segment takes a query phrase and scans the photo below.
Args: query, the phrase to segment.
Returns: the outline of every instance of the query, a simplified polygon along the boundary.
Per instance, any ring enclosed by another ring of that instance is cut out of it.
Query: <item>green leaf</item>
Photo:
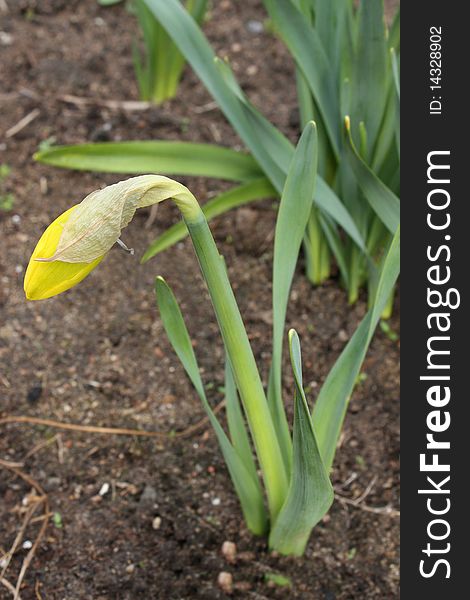
[[[200,24],[204,21],[205,15],[207,10],[208,0],[187,0],[186,5],[187,10],[198,24]]]
[[[400,204],[399,200],[396,196],[377,176],[366,164],[359,155],[352,140],[348,116],[345,121],[349,144],[346,144],[347,153],[351,167],[356,177],[358,183],[365,197],[374,211],[393,235],[398,226],[400,217]]]
[[[259,480],[246,467],[243,461],[230,442],[207,401],[197,362],[187,329],[177,301],[172,291],[162,277],[157,277],[155,287],[158,305],[165,330],[175,351],[198,394],[215,432],[236,491],[240,501],[244,516],[248,526],[253,533],[261,535],[266,531],[267,521],[262,492]]]
[[[400,99],[400,77],[399,56],[396,52],[393,46],[390,50],[391,63],[392,67],[393,78],[396,92],[398,99]]]
[[[384,17],[383,0],[361,0],[358,15],[358,27],[356,45],[356,55],[353,63],[351,83],[351,98],[353,99],[352,118],[354,125],[364,122],[369,136],[370,148],[374,146],[383,116],[387,98],[389,71]]]
[[[323,460],[327,470],[331,468],[348,403],[372,337],[383,310],[389,299],[398,276],[400,268],[400,228],[398,227],[384,260],[378,283],[375,297],[372,308],[366,315],[329,373],[322,387],[314,408],[312,416],[315,426],[315,431]]]
[[[400,6],[398,6],[388,33],[388,43],[390,48],[394,47],[398,53],[400,50]]]
[[[322,178],[318,176],[317,180],[314,200],[317,205],[339,225],[344,229],[344,230],[364,253],[367,253],[365,242],[351,214],[344,205],[332,189],[326,184]]]
[[[399,104],[394,86],[390,85],[389,94],[383,120],[373,153],[373,159],[370,164],[373,171],[377,173],[386,165],[391,146],[395,143],[395,137],[399,130],[398,113],[397,108]]]
[[[283,554],[302,556],[312,529],[326,513],[331,505],[334,496],[332,487],[320,453],[308,405],[303,388],[300,343],[296,332],[292,329],[289,333],[290,353],[295,385],[293,441],[293,463],[292,472],[288,494],[285,502],[272,528],[269,539],[269,547]]]
[[[205,216],[208,221],[215,217],[247,203],[253,201],[276,196],[276,192],[268,180],[264,178],[262,178],[231,189],[223,193],[204,204],[202,208]],[[185,223],[181,221],[166,230],[155,241],[150,244],[140,262],[144,263],[157,254],[168,248],[186,237],[188,233]]]
[[[36,153],[34,158],[42,163],[64,168],[105,172],[137,174],[153,172],[161,174],[203,176],[236,181],[248,181],[260,177],[262,173],[255,160],[250,155],[227,148],[209,144],[198,144],[187,142],[161,141],[132,141],[128,142],[110,142],[65,146],[58,146]]]
[[[280,34],[305,77],[318,108],[322,116],[325,127],[328,132],[329,140],[337,157],[339,154],[340,118],[338,96],[332,72],[332,67],[316,29],[310,25],[304,15],[290,1],[282,0],[264,0],[266,7]]]
[[[277,573],[265,573],[264,576],[265,581],[280,587],[292,587],[292,582],[290,578]]]
[[[286,467],[289,472],[292,450],[290,434],[282,398],[281,375],[283,337],[289,296],[298,256],[311,211],[317,171],[317,131],[314,122],[312,122],[307,124],[300,139],[293,157],[281,199],[276,223],[274,249],[273,268],[273,344],[272,367],[268,398],[273,419],[281,446]]]
[[[145,2],[168,33],[221,108],[243,140],[247,143],[247,139],[251,139],[251,144],[247,144],[269,178],[276,186],[276,179],[282,178],[282,173],[272,159],[270,155],[269,148],[264,146],[255,136],[243,103],[233,90],[216,64],[214,52],[200,29],[178,0],[145,0]]]

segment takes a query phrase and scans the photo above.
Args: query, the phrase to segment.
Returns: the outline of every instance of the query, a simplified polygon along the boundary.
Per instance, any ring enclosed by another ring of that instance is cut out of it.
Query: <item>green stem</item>
[[[274,521],[285,499],[288,487],[288,482],[282,455],[260,377],[239,309],[224,267],[206,220],[198,204],[188,205],[186,196],[184,205],[180,206],[178,198],[174,199],[182,211],[210,294],[230,363],[245,411],[262,471],[267,493],[271,520]]]

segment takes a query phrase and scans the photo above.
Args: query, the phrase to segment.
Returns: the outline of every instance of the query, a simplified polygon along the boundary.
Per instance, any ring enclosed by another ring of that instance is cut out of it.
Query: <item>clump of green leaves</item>
[[[137,17],[142,35],[144,49],[142,53],[139,47],[139,43],[135,41],[132,49],[134,66],[141,99],[158,104],[173,98],[176,94],[185,64],[185,59],[159,22],[143,0],[128,0],[129,10]],[[185,7],[189,14],[200,24],[204,19],[207,7],[207,0],[186,0]],[[119,3],[123,0],[97,0],[101,6],[111,6]]]
[[[333,500],[333,491],[329,477],[347,406],[371,339],[398,275],[399,267],[399,230],[395,235],[385,254],[372,306],[330,372],[311,411],[303,386],[300,341],[294,329],[288,335],[292,371],[294,376],[294,417],[292,433],[288,424],[282,396],[282,352],[288,303],[297,257],[311,209],[315,190],[318,144],[316,128],[308,123],[294,153],[281,197],[275,232],[273,268],[273,348],[268,387],[264,390],[243,323],[221,257],[213,256],[211,248],[199,235],[207,227],[201,223],[196,227],[186,221],[208,288],[218,321],[226,352],[224,393],[226,404],[227,434],[209,404],[191,340],[175,296],[163,278],[156,278],[157,301],[165,330],[203,405],[213,426],[249,528],[255,534],[269,534],[269,547],[284,554],[299,555],[303,553],[312,530],[328,510]],[[288,581],[271,579],[276,585],[289,585]],[[268,500],[265,506],[263,487]],[[262,476],[258,477],[258,462]]]
[[[139,87],[141,99],[159,104],[174,97],[177,92],[185,63],[185,59],[172,40],[143,0],[133,0],[133,8],[139,22],[143,37],[145,50],[142,55],[136,42],[133,48],[133,61]],[[188,12],[199,24],[203,21],[207,6],[207,0],[187,0],[185,5]]]

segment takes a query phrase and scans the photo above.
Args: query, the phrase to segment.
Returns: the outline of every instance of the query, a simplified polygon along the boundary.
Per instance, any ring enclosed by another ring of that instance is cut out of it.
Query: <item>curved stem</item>
[[[244,408],[262,471],[267,493],[271,519],[274,521],[285,499],[288,487],[288,481],[280,447],[258,370],[239,309],[224,266],[204,215],[195,197],[190,204],[188,194],[173,197],[182,213],[194,246],[204,278],[206,282],[235,379]]]

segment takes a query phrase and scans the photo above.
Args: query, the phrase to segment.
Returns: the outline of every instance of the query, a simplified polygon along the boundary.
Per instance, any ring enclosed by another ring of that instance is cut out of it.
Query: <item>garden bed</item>
[[[188,67],[177,99],[159,108],[132,111],[125,106],[110,107],[104,101],[138,100],[130,50],[137,26],[122,6],[102,10],[94,1],[8,0],[9,12],[0,16],[0,136],[0,161],[13,169],[5,185],[16,196],[12,212],[0,212],[2,251],[0,259],[0,416],[28,415],[72,423],[162,431],[158,439],[73,432],[23,424],[0,425],[0,458],[15,463],[46,490],[53,518],[26,574],[21,599],[212,599],[228,597],[218,582],[221,571],[233,575],[233,598],[286,598],[311,600],[382,599],[398,598],[398,484],[399,432],[398,343],[378,330],[363,368],[364,375],[353,396],[331,478],[339,495],[328,516],[317,526],[303,558],[282,558],[269,553],[264,539],[254,539],[246,529],[212,430],[204,421],[197,429],[185,431],[204,417],[203,410],[165,336],[153,298],[154,276],[162,274],[174,289],[186,317],[213,406],[222,402],[223,352],[207,294],[190,243],[186,240],[141,267],[137,259],[151,240],[179,217],[171,206],[161,205],[154,223],[149,225],[149,211],[141,210],[124,234],[124,241],[136,249],[136,258],[115,247],[101,266],[79,288],[46,302],[26,303],[22,290],[23,273],[37,237],[54,217],[93,190],[120,177],[63,171],[35,163],[31,157],[41,142],[69,143],[133,139],[191,140],[240,147],[240,142]],[[246,93],[294,142],[298,129],[292,64],[282,44],[260,26],[266,17],[259,1],[216,0],[205,30],[220,55],[227,56]],[[269,199],[214,220],[212,230],[227,264],[257,359],[269,355],[271,328],[271,270],[275,204]],[[307,395],[312,402],[328,371],[367,308],[363,299],[351,309],[336,279],[315,290],[306,281],[301,260],[295,278],[288,321],[301,335]],[[6,469],[0,469],[0,553],[9,549],[23,521],[22,502],[31,486]],[[219,181],[181,178],[203,203],[224,187]],[[6,576],[14,583],[27,549],[18,549]],[[284,396],[290,405],[294,386],[287,359]],[[220,551],[225,540],[237,544],[233,562]],[[18,132],[10,129],[29,113],[32,121]],[[25,538],[33,542],[41,524],[30,525]],[[274,583],[272,573],[288,578],[291,588]],[[391,328],[398,330],[399,307],[396,302]],[[12,594],[0,586],[0,599]],[[164,435],[186,431],[184,437]]]

